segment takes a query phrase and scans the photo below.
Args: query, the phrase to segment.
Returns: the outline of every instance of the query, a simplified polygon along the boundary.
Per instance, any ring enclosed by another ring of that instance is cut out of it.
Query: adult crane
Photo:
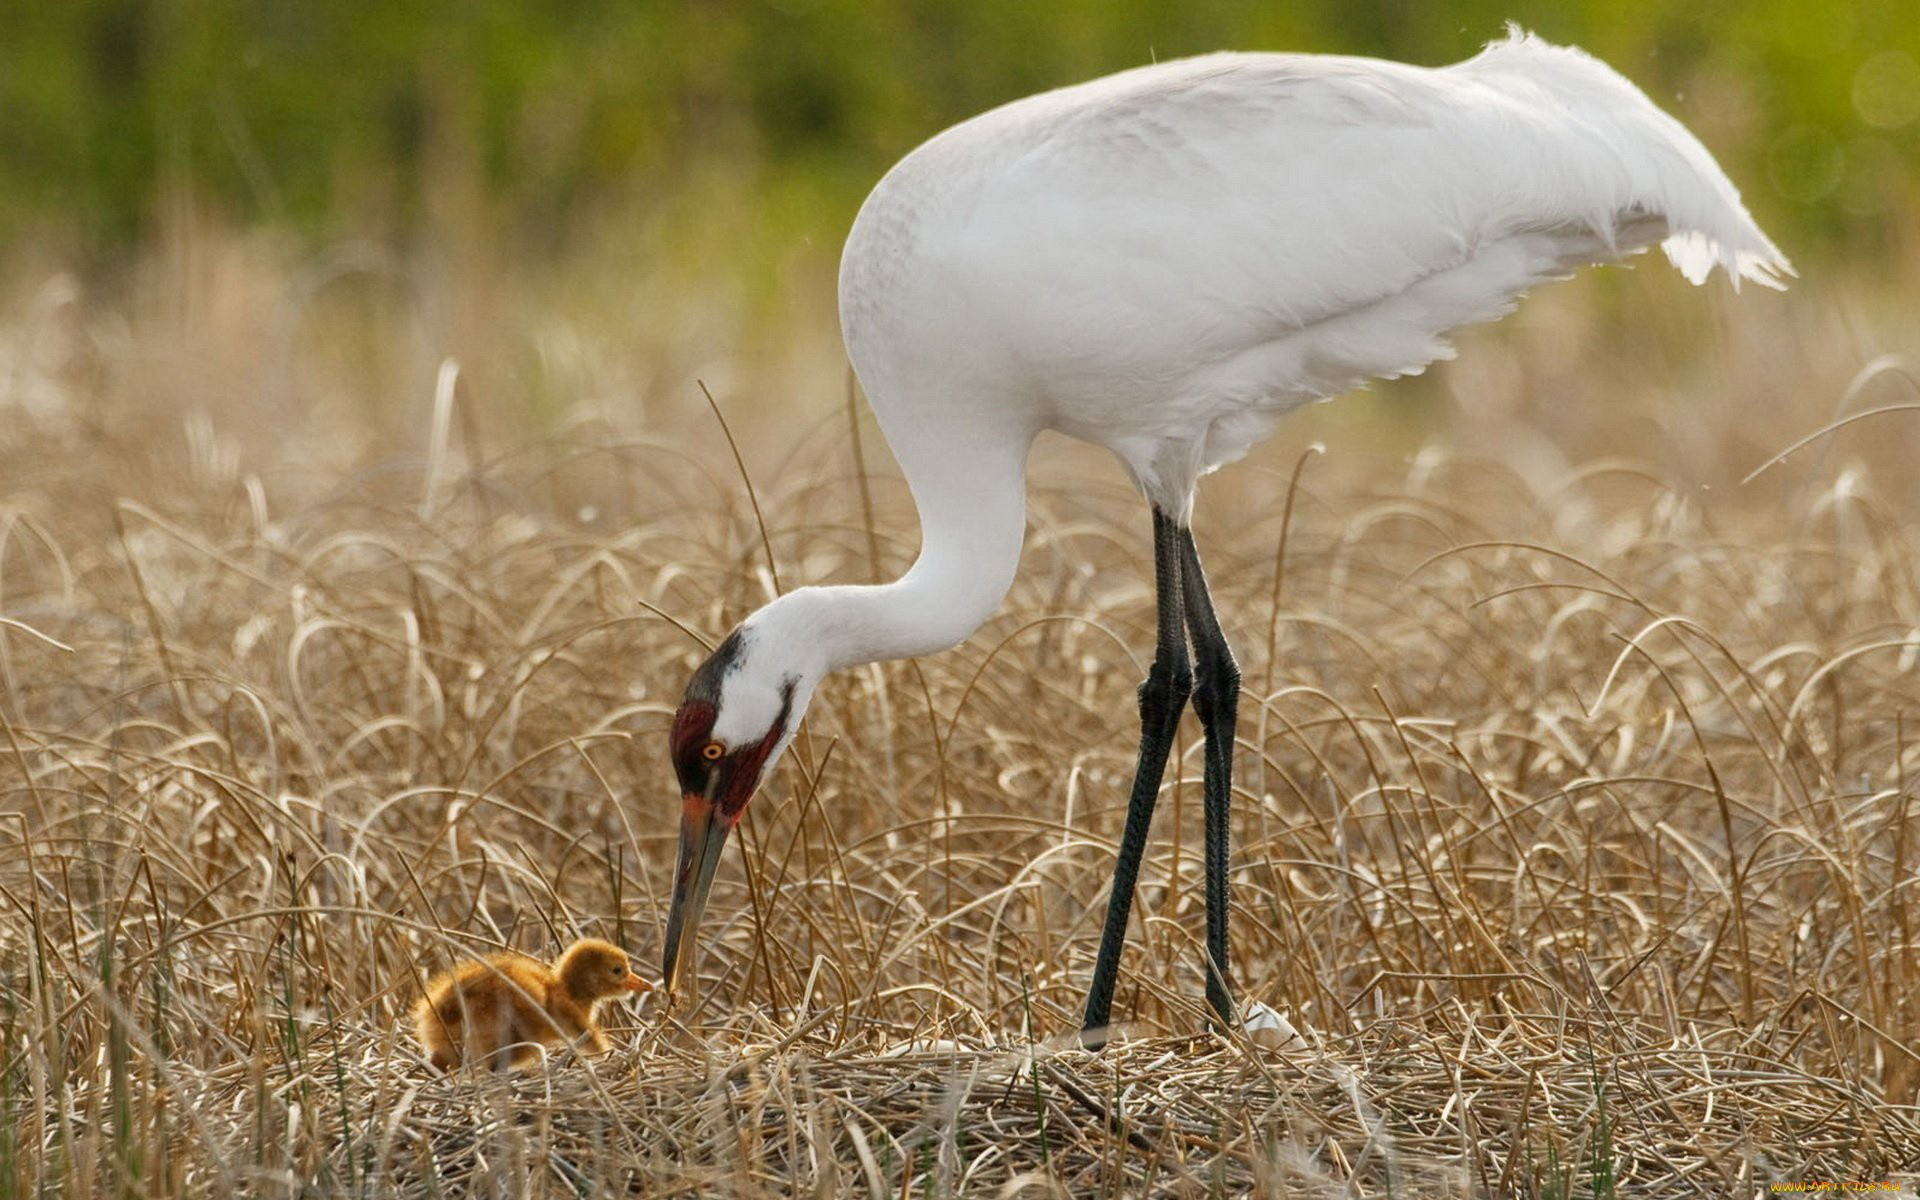
[[[1791,270],[1702,144],[1622,76],[1578,49],[1553,46],[1516,29],[1471,60],[1437,70],[1355,57],[1230,52],[1149,66],[1013,102],[939,133],[888,171],[861,207],[842,253],[838,300],[848,355],[916,502],[923,540],[912,568],[887,585],[802,587],[748,616],[692,675],[669,736],[684,809],[662,976],[670,989],[685,979],[719,853],[764,774],[790,742],[819,680],[831,670],[947,650],[967,637],[996,610],[1015,574],[1025,525],[1024,466],[1032,440],[1049,428],[1104,446],[1118,458],[1151,506],[1158,618],[1155,657],[1139,692],[1140,749],[1083,1025],[1092,1037],[1106,1027],[1141,856],[1176,725],[1189,697],[1203,726],[1207,999],[1223,1023],[1234,1020],[1228,973],[1228,816],[1238,682],[1188,524],[1200,476],[1243,455],[1289,409],[1449,357],[1448,331],[1503,316],[1527,287],[1658,244],[1694,284],[1715,268],[1776,288]]]

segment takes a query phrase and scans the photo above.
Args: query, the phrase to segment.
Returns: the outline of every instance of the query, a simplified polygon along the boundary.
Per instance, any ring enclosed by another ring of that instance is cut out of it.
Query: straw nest
[[[1880,1178],[1911,1167],[1920,1132],[1913,1109],[1889,1107],[1856,1081],[1812,1076],[1734,1040],[1635,1027],[1596,1007],[1580,1017],[1517,1013],[1378,1025],[1360,1036],[1274,1051],[1237,1039],[1159,1037],[1117,1042],[1096,1055],[1073,1047],[997,1050],[908,1042],[881,1054],[836,1045],[813,1029],[767,1043],[722,1036],[670,1048],[657,1038],[588,1066],[565,1062],[519,1076],[391,1079],[378,1063],[360,1063],[340,1097],[350,1110],[382,1114],[352,1138],[335,1126],[324,1160],[307,1166],[312,1183],[374,1194],[776,1194],[1351,1195],[1605,1194],[1614,1180],[1650,1194],[1753,1195],[1771,1180]],[[196,1080],[188,1092],[201,1113],[245,1121],[255,1094],[243,1069]]]

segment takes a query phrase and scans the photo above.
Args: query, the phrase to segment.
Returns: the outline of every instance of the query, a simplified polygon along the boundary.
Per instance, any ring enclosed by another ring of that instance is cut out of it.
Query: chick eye
[[[700,750],[701,757],[710,762],[718,761],[725,754],[725,747],[718,741],[708,741]]]

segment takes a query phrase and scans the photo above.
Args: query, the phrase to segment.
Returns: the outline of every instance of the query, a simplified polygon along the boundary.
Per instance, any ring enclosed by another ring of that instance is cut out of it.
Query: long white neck
[[[912,567],[895,582],[872,586],[829,586],[801,588],[769,603],[742,623],[758,642],[780,646],[783,653],[806,664],[813,676],[855,665],[934,653],[959,644],[991,616],[1011,585],[1021,552],[1025,521],[1024,467],[1032,430],[994,426],[989,420],[969,430],[936,431],[923,421],[901,419],[882,422],[913,495],[921,523],[922,547]]]

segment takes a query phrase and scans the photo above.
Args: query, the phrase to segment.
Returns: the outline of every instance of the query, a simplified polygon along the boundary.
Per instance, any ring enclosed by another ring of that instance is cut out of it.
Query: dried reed
[[[784,581],[861,581],[909,561],[915,532],[903,490],[833,404],[780,462],[756,455],[757,523],[727,442],[707,423],[657,437],[582,415],[539,437],[497,438],[459,412],[465,380],[443,371],[424,463],[356,451],[334,467],[270,431],[237,433],[191,406],[32,402],[67,385],[21,351],[0,430],[0,907],[0,1192],[316,1194],[1353,1194],[1750,1194],[1771,1179],[1885,1178],[1920,1166],[1920,953],[1913,934],[1920,585],[1904,480],[1884,499],[1853,456],[1807,451],[1729,496],[1657,467],[1607,460],[1539,482],[1488,458],[1428,449],[1407,464],[1285,447],[1221,480],[1203,506],[1202,539],[1246,674],[1235,820],[1235,975],[1245,995],[1287,1009],[1306,1040],[1277,1050],[1202,1032],[1196,738],[1182,741],[1146,869],[1118,1007],[1130,1035],[1097,1057],[1070,1048],[1132,764],[1131,692],[1150,641],[1144,510],[1100,460],[1069,452],[1038,472],[1026,562],[1004,610],[960,652],[831,679],[722,869],[706,932],[702,1001],[672,1016],[634,1012],[617,1054],[506,1078],[432,1075],[400,1019],[427,973],[500,945],[541,953],[586,934],[656,956],[677,806],[662,757],[664,727],[699,649]]]

